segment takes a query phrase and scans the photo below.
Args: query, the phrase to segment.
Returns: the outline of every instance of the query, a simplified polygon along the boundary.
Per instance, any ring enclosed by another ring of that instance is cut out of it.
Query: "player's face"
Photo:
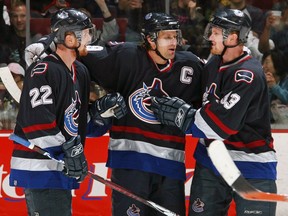
[[[209,41],[211,41],[211,51],[210,49],[211,54],[216,55],[217,55],[221,54],[224,48],[223,41],[223,35],[222,30],[221,28],[213,27],[212,27],[210,36],[209,37]]]
[[[170,31],[160,31],[158,35],[157,42],[157,48],[161,55],[167,59],[172,59],[175,57],[175,53],[177,45],[177,31],[173,30],[168,30]]]

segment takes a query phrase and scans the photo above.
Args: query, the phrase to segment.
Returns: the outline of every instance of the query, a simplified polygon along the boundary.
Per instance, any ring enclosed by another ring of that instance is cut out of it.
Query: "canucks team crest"
[[[127,211],[127,215],[130,216],[140,216],[140,210],[135,204],[131,204],[133,205],[129,207]]]
[[[195,212],[199,213],[204,211],[204,206],[206,205],[199,199],[201,198],[197,198],[196,201],[195,199],[192,205],[192,210]]]
[[[76,90],[75,95],[75,101],[73,98],[71,105],[65,110],[64,119],[64,127],[68,134],[72,136],[77,136],[78,132],[78,125],[79,111],[81,103],[78,92]]]
[[[160,123],[156,118],[150,108],[151,104],[151,96],[157,96],[159,97],[164,96],[168,96],[168,94],[163,90],[162,85],[162,81],[156,78],[155,78],[151,86],[147,86],[144,82],[142,88],[139,89],[133,92],[129,97],[129,105],[130,109],[135,116],[142,121],[152,124],[160,124]]]

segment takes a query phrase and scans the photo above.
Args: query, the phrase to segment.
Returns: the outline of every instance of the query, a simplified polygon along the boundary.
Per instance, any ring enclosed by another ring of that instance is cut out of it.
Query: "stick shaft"
[[[275,202],[279,201],[288,202],[288,195],[264,192],[253,187],[242,175],[240,171],[235,164],[230,155],[223,142],[218,140],[214,140],[210,145],[208,149],[209,155],[214,165],[227,184],[232,187],[235,191],[237,193],[243,198],[248,200],[261,201],[271,202]]]

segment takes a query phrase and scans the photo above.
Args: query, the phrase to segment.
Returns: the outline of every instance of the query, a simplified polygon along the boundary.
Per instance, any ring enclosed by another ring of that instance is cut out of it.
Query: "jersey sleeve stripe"
[[[211,104],[208,104],[205,109],[205,111],[210,119],[215,122],[216,125],[224,132],[229,135],[236,134],[238,131],[228,128],[214,113],[210,110]]]
[[[25,127],[23,127],[23,131],[26,133],[29,133],[34,132],[39,130],[43,130],[52,129],[56,127],[56,120],[51,123],[47,124],[36,124],[31,126]]]

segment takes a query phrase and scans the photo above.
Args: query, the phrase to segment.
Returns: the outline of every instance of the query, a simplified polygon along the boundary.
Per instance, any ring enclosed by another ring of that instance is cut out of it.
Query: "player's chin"
[[[169,49],[169,52],[168,50],[167,55],[170,57],[167,59],[173,59],[175,56],[176,49]]]
[[[210,51],[211,54],[214,55],[220,55],[221,53],[222,52],[218,49],[216,49],[213,45]]]

